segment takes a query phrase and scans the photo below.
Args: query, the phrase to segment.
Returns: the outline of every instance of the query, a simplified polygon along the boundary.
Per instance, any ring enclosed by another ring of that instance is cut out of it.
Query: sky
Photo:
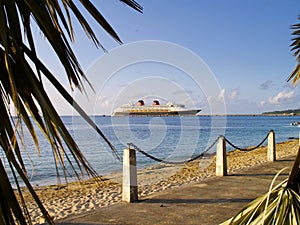
[[[86,84],[86,95],[76,92],[70,92],[89,114],[111,114],[114,109],[123,104],[134,103],[143,98],[147,104],[151,104],[152,99],[158,99],[163,103],[172,102],[185,105],[190,108],[201,108],[203,114],[254,114],[270,111],[300,108],[300,90],[285,81],[297,63],[291,51],[291,25],[300,22],[297,18],[300,13],[300,2],[296,0],[190,0],[183,1],[175,0],[136,0],[143,8],[142,14],[135,11],[118,1],[97,0],[92,1],[116,31],[124,44],[118,44],[109,36],[89,17],[88,18],[100,41],[107,51],[97,49],[74,20],[76,42],[72,45],[82,67],[93,86],[95,93]],[[47,46],[40,32],[36,30],[38,54],[66,88],[70,90],[64,71],[56,57]],[[47,88],[53,102],[60,114],[65,115],[73,114],[72,110],[46,82]]]

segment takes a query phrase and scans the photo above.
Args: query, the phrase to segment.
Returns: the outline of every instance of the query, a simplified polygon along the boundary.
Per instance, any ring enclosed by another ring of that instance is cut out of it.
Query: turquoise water
[[[120,156],[122,156],[122,150],[127,147],[127,143],[132,142],[140,148],[153,156],[169,161],[183,161],[188,159],[203,152],[217,139],[219,135],[223,135],[231,142],[237,146],[242,148],[259,144],[266,136],[272,128],[275,132],[276,143],[282,142],[292,138],[298,138],[300,129],[289,124],[294,121],[300,121],[300,117],[245,116],[231,116],[225,117],[221,116],[179,117],[93,117],[93,119],[116,148]],[[88,124],[79,117],[66,116],[62,118],[68,129],[75,139],[82,151],[99,175],[105,175],[122,169],[122,162],[116,159],[107,145]],[[50,146],[40,133],[41,156],[38,156],[36,149],[29,136],[28,132],[24,131],[24,140],[26,145],[22,150],[25,160],[29,176],[33,184],[49,184],[56,183],[56,171],[54,166],[53,155]],[[157,163],[137,152],[138,167],[141,168]],[[215,144],[208,153],[214,153],[216,148]],[[231,146],[227,145],[227,151],[232,150]]]

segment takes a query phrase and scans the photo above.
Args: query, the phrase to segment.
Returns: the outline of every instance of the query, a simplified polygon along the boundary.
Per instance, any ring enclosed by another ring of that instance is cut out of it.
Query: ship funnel
[[[158,100],[154,100],[153,103],[153,105],[160,105],[159,101]]]
[[[143,100],[139,100],[137,104],[139,106],[144,106],[144,101]]]

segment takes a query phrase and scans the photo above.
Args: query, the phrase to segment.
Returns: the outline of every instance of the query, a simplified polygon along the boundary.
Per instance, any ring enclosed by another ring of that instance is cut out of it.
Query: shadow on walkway
[[[140,200],[136,203],[120,203],[104,208],[95,209],[94,211],[67,218],[62,221],[56,221],[61,225],[69,224],[86,225],[96,224],[100,225],[111,224],[143,225],[178,224],[191,224],[212,225],[221,223],[233,216],[243,207],[254,199],[266,193],[270,186],[275,175],[282,169],[286,167],[290,169],[294,161],[294,156],[283,160],[279,160],[275,162],[270,162],[243,169],[234,174],[227,176],[210,178],[201,182],[183,185],[177,188],[169,189],[152,195]],[[278,178],[275,183],[279,183],[288,177],[290,171],[286,170]]]

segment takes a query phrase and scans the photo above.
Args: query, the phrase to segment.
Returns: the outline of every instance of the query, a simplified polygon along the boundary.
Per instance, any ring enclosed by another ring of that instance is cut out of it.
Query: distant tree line
[[[289,110],[278,111],[266,112],[261,113],[266,115],[270,114],[287,114],[296,115],[300,115],[300,109],[287,109]]]

